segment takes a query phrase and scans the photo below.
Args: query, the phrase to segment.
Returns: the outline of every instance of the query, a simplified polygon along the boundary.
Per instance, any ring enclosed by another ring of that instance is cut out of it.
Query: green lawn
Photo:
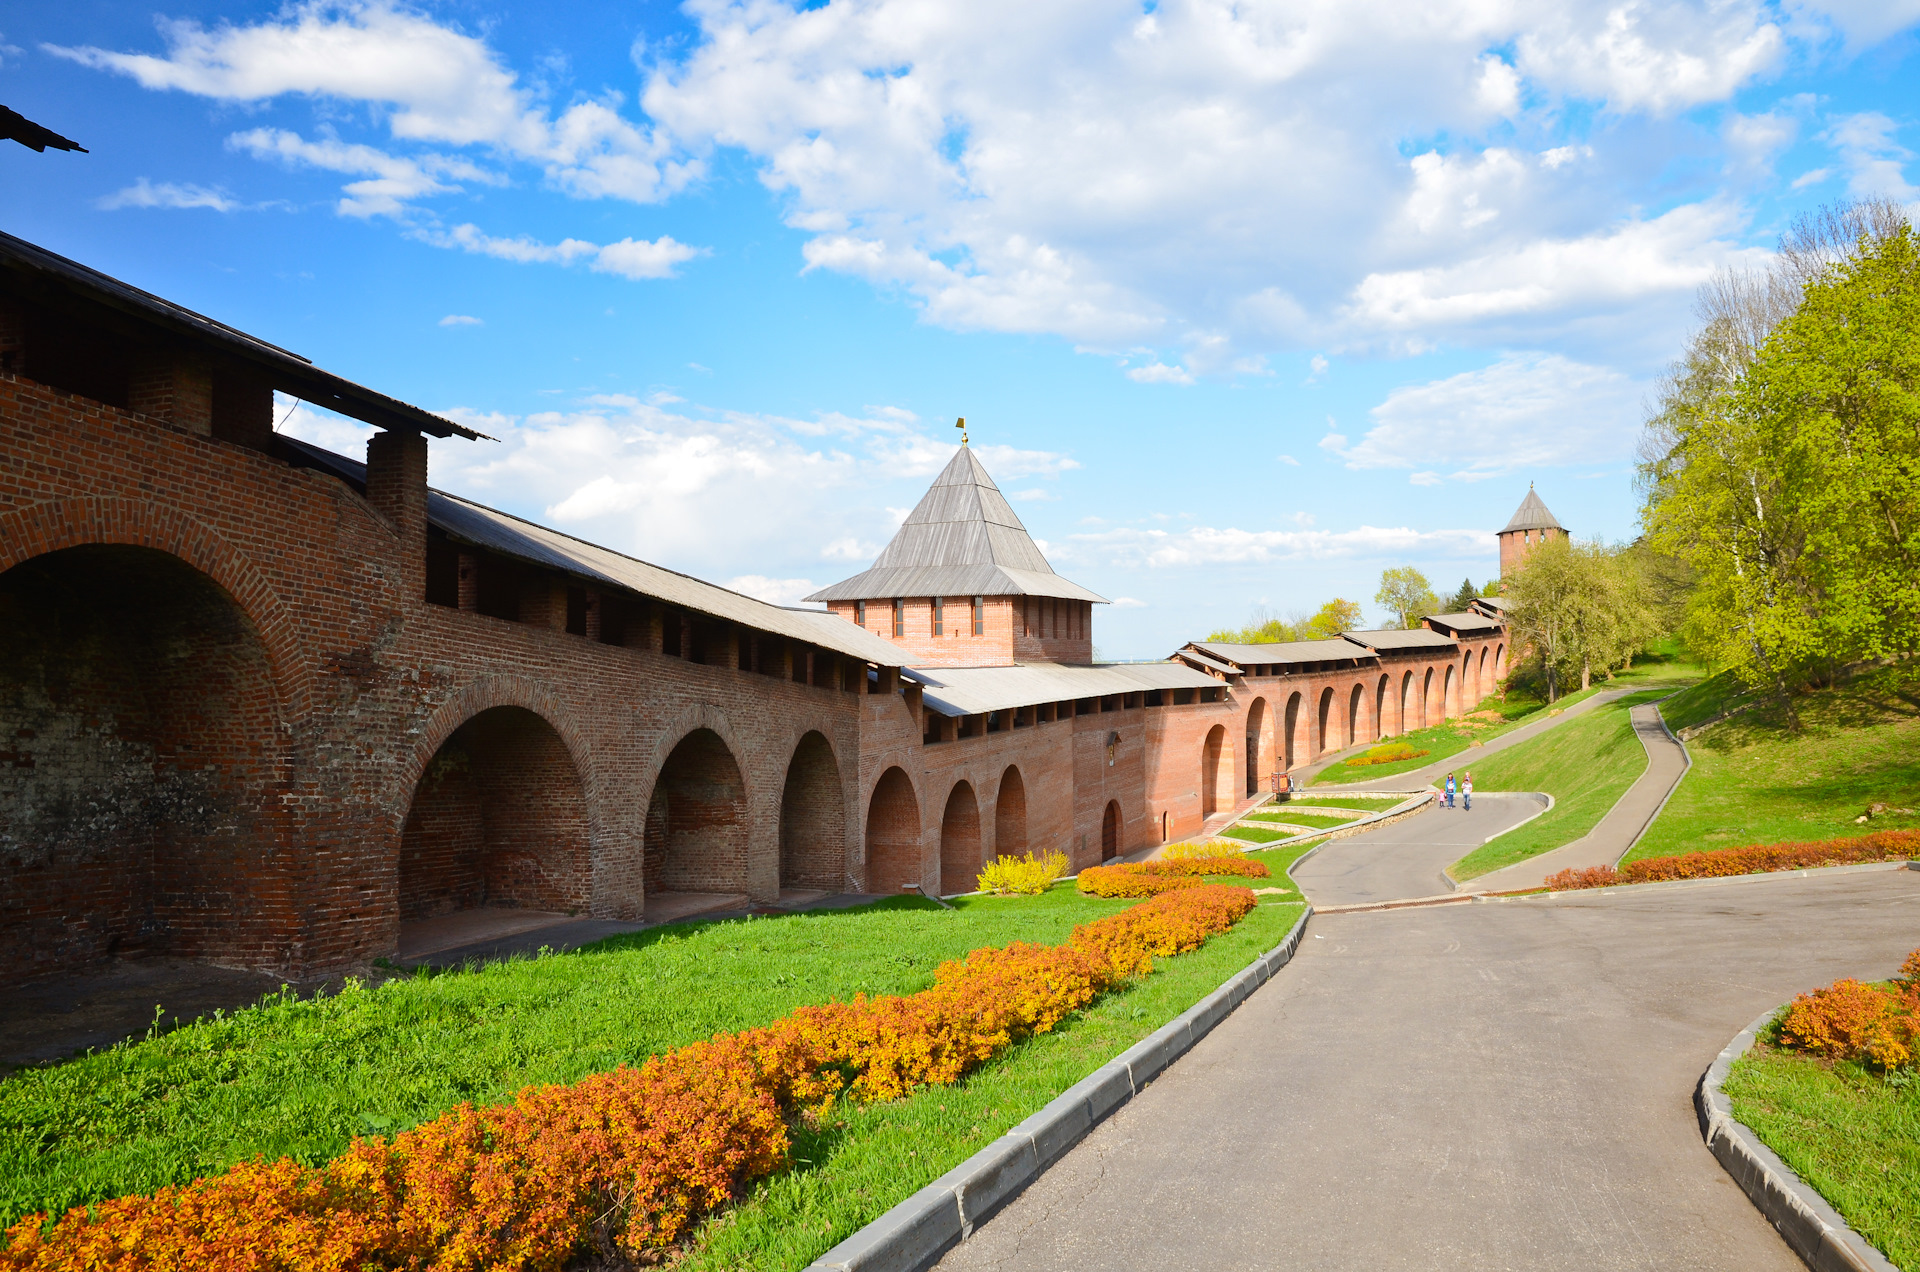
[[[1542,711],[1563,711],[1603,691],[1628,687],[1664,685],[1671,689],[1704,673],[1702,668],[1674,656],[1643,657],[1632,669],[1619,673],[1612,681],[1598,680],[1587,690],[1564,694],[1550,708],[1543,700],[1514,691],[1503,698],[1489,696],[1463,717],[1403,735],[1405,742],[1430,754],[1389,764],[1349,767],[1342,762],[1331,765],[1313,780],[1312,787],[1338,786],[1414,771],[1469,750],[1475,742],[1484,743],[1541,718]]]
[[[1663,686],[1611,702],[1472,765],[1477,791],[1544,791],[1555,796],[1552,810],[1472,851],[1448,869],[1451,877],[1462,882],[1564,845],[1588,833],[1647,767],[1646,752],[1632,729],[1630,707],[1659,698],[1672,690]]]
[[[407,977],[306,1002],[285,998],[0,1082],[0,1227],[30,1212],[181,1182],[261,1154],[317,1163],[336,1155],[354,1134],[406,1128],[464,1100],[493,1101],[528,1083],[568,1081],[720,1032],[765,1023],[801,1005],[859,993],[905,993],[927,987],[940,961],[1016,940],[1058,943],[1072,926],[1134,903],[1085,897],[1063,884],[1042,898],[967,897],[947,911],[921,899],[891,899],[863,909],[660,928],[564,955],[489,965],[478,970]],[[1163,961],[1157,974],[1103,1000],[1060,1031],[1024,1044],[965,1083],[878,1108],[842,1111],[839,1125],[806,1132],[797,1154],[801,1168],[762,1185],[750,1207],[708,1226],[701,1249],[724,1250],[728,1232],[755,1232],[756,1267],[796,1267],[1044,1103],[1065,1086],[1204,995],[1286,932],[1300,906],[1267,904],[1193,955]],[[780,1209],[781,1201],[819,1197],[833,1219]],[[852,1172],[822,1192],[821,1167],[838,1160]]]
[[[1920,1268],[1920,1081],[1898,1086],[1848,1061],[1834,1064],[1801,1054],[1757,1047],[1733,1066],[1725,1087],[1736,1116],[1899,1268]]]
[[[1630,859],[1754,844],[1839,838],[1872,830],[1920,827],[1920,816],[1890,814],[1864,825],[1854,822],[1875,801],[1897,808],[1920,809],[1920,669],[1909,666],[1880,668],[1833,689],[1812,692],[1794,699],[1802,730],[1794,733],[1781,706],[1768,701],[1710,728],[1687,743],[1694,765]],[[1661,708],[1672,727],[1679,729],[1747,700],[1725,674],[1687,692]]]
[[[1186,1009],[1283,938],[1303,909],[1292,896],[1267,898],[1231,932],[1214,938],[1200,951],[1160,962],[1153,974],[1126,990],[1106,996],[1052,1032],[1023,1041],[955,1086],[924,1088],[905,1099],[887,1104],[841,1107],[830,1124],[796,1134],[795,1167],[762,1183],[743,1204],[703,1226],[680,1268],[688,1272],[798,1272],[839,1241],[979,1150],[1086,1074]],[[1291,888],[1283,877],[1226,882]]]

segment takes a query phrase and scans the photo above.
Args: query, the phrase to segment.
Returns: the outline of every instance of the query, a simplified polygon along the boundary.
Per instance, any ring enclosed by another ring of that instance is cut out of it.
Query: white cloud
[[[1276,457],[1279,462],[1295,467],[1300,466],[1300,461],[1291,455],[1286,454],[1282,454]]]
[[[163,22],[160,53],[54,47],[51,52],[152,87],[248,106],[304,97],[333,128],[371,119],[377,144],[262,128],[236,135],[236,149],[351,175],[338,210],[439,228],[427,206],[530,164],[566,196],[657,202],[701,179],[716,148],[744,151],[801,233],[804,267],[848,273],[909,295],[928,321],[957,328],[1060,334],[1108,356],[1143,347],[1181,352],[1126,372],[1141,383],[1183,384],[1214,375],[1267,374],[1263,352],[1283,347],[1424,349],[1446,340],[1506,344],[1544,323],[1563,331],[1601,315],[1636,333],[1714,267],[1738,262],[1744,210],[1709,198],[1648,215],[1641,203],[1698,127],[1674,112],[1722,104],[1819,48],[1827,23],[1869,43],[1905,27],[1918,0],[1838,0],[1791,20],[1765,0],[1444,0],[1422,7],[1299,0],[1192,0],[1156,7],[854,0],[802,7],[764,0],[689,0],[692,40],[645,56],[640,110],[612,90],[552,106],[481,37],[386,0],[301,0],[252,25]],[[593,267],[630,277],[665,277],[695,249],[662,237],[594,246]],[[1718,143],[1733,162],[1776,152],[1780,127],[1738,115]],[[526,247],[564,254],[572,240]]]
[[[1375,423],[1356,444],[1329,446],[1354,469],[1421,469],[1411,479],[1415,485],[1437,484],[1442,471],[1455,480],[1474,480],[1524,468],[1616,459],[1630,453],[1641,421],[1639,407],[1643,386],[1612,369],[1573,362],[1560,354],[1511,353],[1485,368],[1393,391],[1371,413]]]
[[[1027,502],[1057,501],[1060,496],[1039,488],[1034,488],[1012,493],[1009,497],[1012,501]]]
[[[1112,604],[1115,609],[1122,609],[1149,608],[1149,602],[1132,597],[1122,596],[1113,599]]]
[[[1920,199],[1920,189],[1906,180],[1904,168],[1914,155],[1895,140],[1896,124],[1887,116],[1878,112],[1864,112],[1841,118],[1830,128],[1828,136],[1849,174],[1849,192],[1858,198],[1887,197],[1910,203]]]
[[[706,253],[706,249],[687,246],[665,235],[653,242],[629,238],[605,246],[573,238],[550,244],[524,236],[505,238],[487,235],[473,224],[461,224],[449,230],[431,229],[416,231],[414,236],[437,246],[447,247],[518,263],[545,263],[570,265],[584,259],[595,272],[616,274],[634,280],[674,277],[674,266]]]
[[[1832,174],[1830,169],[1822,167],[1810,170],[1795,178],[1791,184],[1791,188],[1796,191],[1825,182]]]
[[[818,590],[820,585],[807,578],[771,578],[766,576],[749,574],[731,578],[723,585],[730,589],[775,605],[788,606],[799,606],[805,597]]]
[[[180,91],[224,101],[253,104],[289,95],[377,106],[395,141],[489,147],[499,154],[540,165],[552,185],[577,197],[616,197],[643,202],[656,201],[687,185],[703,171],[698,161],[669,157],[669,144],[621,117],[613,100],[577,102],[556,117],[550,114],[483,41],[386,2],[307,0],[255,25],[206,27],[189,20],[162,21],[165,56],[43,45],[51,54],[130,77],[149,89]],[[406,198],[441,192],[423,187]]]
[[[1492,531],[1466,530],[1417,531],[1406,527],[1384,528],[1364,525],[1352,530],[1253,531],[1231,527],[1193,527],[1173,531],[1132,527],[1072,535],[1060,551],[1061,560],[1147,568],[1180,568],[1220,564],[1263,565],[1314,559],[1367,560],[1413,556],[1482,557],[1496,544]]]
[[[449,314],[440,319],[438,325],[443,327],[476,326],[484,325],[483,320],[475,316],[456,314]]]
[[[1789,6],[1817,20],[1823,19],[1838,29],[1852,49],[1857,50],[1870,46],[1920,22],[1920,0],[1814,0]]]
[[[1183,367],[1155,362],[1144,366],[1131,368],[1126,371],[1127,378],[1145,384],[1161,384],[1190,385],[1195,383],[1195,377]]]
[[[243,206],[223,190],[189,183],[151,183],[147,177],[140,177],[134,184],[96,201],[96,206],[103,210],[113,210],[131,207],[180,209],[203,208],[224,212],[235,210]]]

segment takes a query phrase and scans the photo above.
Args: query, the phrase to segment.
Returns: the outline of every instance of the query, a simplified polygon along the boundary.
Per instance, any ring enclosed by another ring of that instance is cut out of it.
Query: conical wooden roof
[[[1565,531],[1565,527],[1560,524],[1530,485],[1529,491],[1510,521],[1501,533],[1550,528]]]
[[[809,601],[836,601],[914,596],[1031,595],[1105,603],[1104,598],[1057,575],[974,453],[963,445],[901,526],[869,570],[808,596]]]

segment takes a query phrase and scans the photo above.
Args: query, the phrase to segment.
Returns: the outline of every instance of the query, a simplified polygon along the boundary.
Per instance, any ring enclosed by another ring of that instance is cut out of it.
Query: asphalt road
[[[1445,868],[1496,834],[1541,811],[1545,800],[1526,796],[1477,794],[1472,809],[1435,807],[1376,829],[1330,842],[1292,868],[1292,877],[1315,906],[1347,905],[1446,894],[1453,890],[1444,874]]]
[[[1688,888],[1639,890],[1314,917],[1298,958],[1169,1070],[942,1261],[944,1270],[1240,1269],[1723,1269],[1740,1272],[1800,1272],[1801,1264],[1701,1144],[1690,1097],[1698,1078],[1726,1041],[1762,1011],[1841,975],[1884,978],[1920,940],[1920,873],[1903,871],[1795,879],[1779,876]]]

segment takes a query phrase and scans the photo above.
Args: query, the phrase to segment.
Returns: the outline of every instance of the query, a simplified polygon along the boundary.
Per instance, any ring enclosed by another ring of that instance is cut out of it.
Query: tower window
[[[932,635],[939,636],[944,634],[944,597],[932,597]]]
[[[863,600],[856,601],[856,624],[864,628],[867,624],[866,602]]]
[[[901,639],[904,635],[904,599],[895,597],[892,603],[892,637]]]
[[[977,636],[984,636],[985,609],[983,596],[974,596],[972,600],[972,635]]]

